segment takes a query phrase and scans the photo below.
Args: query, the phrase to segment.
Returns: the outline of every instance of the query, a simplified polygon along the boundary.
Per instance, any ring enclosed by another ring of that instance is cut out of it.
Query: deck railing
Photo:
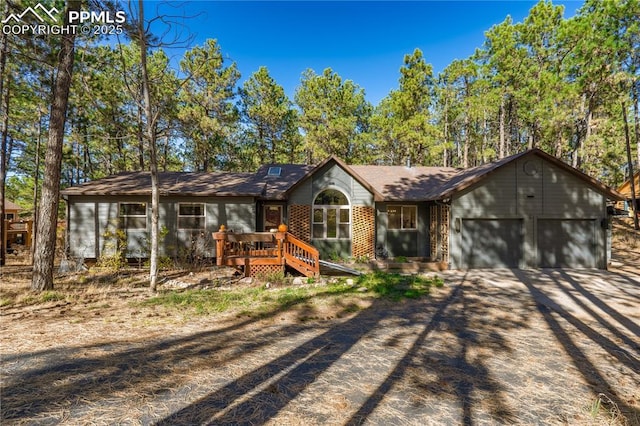
[[[216,241],[216,261],[218,266],[226,266],[243,267],[246,276],[250,276],[252,267],[259,265],[278,265],[284,270],[285,266],[290,266],[306,276],[319,276],[319,253],[317,249],[287,232],[268,232],[238,233],[228,232],[223,227],[217,232],[213,233],[213,237]]]
[[[319,253],[317,249],[289,233],[286,233],[284,241],[284,256],[286,263],[305,275],[306,276],[318,276],[320,267],[319,262]]]
[[[15,244],[19,244],[24,245],[26,249],[30,249],[32,244],[33,226],[33,220],[4,220],[4,235],[2,237],[5,243],[5,247],[9,247]]]

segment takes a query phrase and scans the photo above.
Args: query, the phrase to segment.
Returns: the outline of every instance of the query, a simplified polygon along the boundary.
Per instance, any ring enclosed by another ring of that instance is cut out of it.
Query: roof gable
[[[326,166],[336,165],[340,167],[373,195],[375,201],[382,201],[384,198],[380,192],[354,170],[353,166],[349,166],[337,157],[335,156],[330,156],[322,162],[317,165],[310,170],[300,179],[286,191],[287,196],[304,182],[320,171]]]
[[[439,189],[430,195],[430,198],[435,200],[448,198],[460,192],[478,184],[491,175],[505,166],[517,160],[530,156],[537,156],[553,164],[562,170],[576,177],[595,190],[613,200],[617,200],[621,199],[622,195],[595,179],[574,168],[556,157],[550,155],[539,149],[535,148],[527,151],[509,156],[497,161],[489,163],[479,166],[463,170],[454,176]]]
[[[18,205],[9,200],[5,199],[4,204],[4,209],[5,213],[11,211],[19,211],[23,209]]]
[[[619,186],[617,190],[622,196],[626,198],[631,199],[631,180],[627,179],[623,184]],[[637,198],[640,194],[640,170],[634,174],[634,184],[635,194]]]

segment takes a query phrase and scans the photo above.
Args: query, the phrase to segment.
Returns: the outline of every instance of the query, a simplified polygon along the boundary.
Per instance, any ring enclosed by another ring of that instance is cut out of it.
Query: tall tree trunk
[[[443,167],[448,167],[449,165],[448,150],[446,147],[448,142],[449,137],[448,118],[448,100],[445,100],[444,126],[444,130],[443,135],[445,147],[443,151]]]
[[[501,99],[499,113],[499,159],[506,157],[505,134],[505,114],[506,116],[504,101],[504,96],[502,96]]]
[[[40,169],[40,156],[42,137],[42,112],[39,108],[38,134],[36,147],[35,170],[34,177],[33,200],[33,215],[34,219],[32,229],[32,238],[31,255],[34,256],[36,244],[36,237],[38,234],[39,198],[39,187],[40,183],[39,179]]]
[[[469,102],[470,94],[469,83],[466,77],[464,81],[465,87],[465,110],[464,124],[465,140],[465,144],[463,154],[463,168],[469,168],[469,158],[468,160],[469,152],[469,145],[471,141],[470,136],[471,133],[470,130],[471,125],[469,116],[470,112],[470,107]]]
[[[578,168],[580,152],[584,143],[584,140],[582,136],[581,126],[577,124],[576,129],[577,143],[573,148],[572,157],[572,161],[571,165],[575,168]],[[583,116],[586,116],[586,93],[582,93],[581,99],[581,103],[580,112]]]
[[[479,154],[481,158],[481,163],[483,164],[487,162],[487,159],[485,154],[488,143],[488,133],[487,116],[487,112],[484,108],[483,113],[482,130],[483,128],[482,145]],[[477,157],[474,165],[478,164]]]
[[[637,156],[637,167],[640,168],[640,113],[639,109],[640,95],[640,80],[634,82],[633,98],[634,116],[635,140],[636,144]]]
[[[143,127],[144,125],[142,120],[143,108],[138,105],[137,114],[137,120],[138,122],[137,129],[138,149],[139,167],[142,172],[145,169],[144,160],[144,134]]]
[[[5,211],[4,207],[5,201],[5,188],[7,159],[7,150],[9,107],[9,92],[7,83],[7,92],[5,95],[5,90],[4,83],[6,67],[6,59],[8,52],[8,45],[7,34],[1,31],[0,38],[0,100],[1,104],[0,109],[0,120],[1,126],[0,145],[0,266],[5,265],[6,252],[5,229]],[[6,16],[8,11],[8,3],[5,3],[3,10],[3,16]]]
[[[9,110],[8,112],[9,102],[9,88],[7,87],[6,93],[2,98],[3,109],[2,120],[2,125],[0,155],[0,266],[4,266],[6,261],[6,244],[7,242],[4,237],[5,235],[5,196],[6,170],[8,165],[7,156],[8,128]],[[0,80],[4,77],[0,74]]]
[[[59,199],[62,152],[67,108],[74,60],[74,54],[75,34],[62,34],[62,45],[60,51],[50,116],[49,134],[45,159],[45,180],[42,191],[39,216],[39,231],[36,237],[36,245],[34,255],[34,264],[31,288],[37,291],[41,291],[53,288],[53,275]],[[81,0],[67,0],[67,7],[64,26],[68,25],[68,16],[70,11],[79,11]]]
[[[535,134],[535,124],[534,124],[529,127],[528,144],[528,149],[532,149],[536,147]]]
[[[630,183],[631,195],[631,199],[633,208],[633,212],[634,228],[639,231],[640,228],[638,220],[639,205],[636,196],[636,191],[634,179],[634,174],[633,163],[631,153],[631,149],[629,129],[627,117],[627,110],[626,103],[622,100],[622,111],[625,133],[626,149],[628,165]]]
[[[561,158],[562,156],[563,139],[562,136],[561,132],[559,131],[558,133],[557,140],[555,144],[555,154],[554,154],[557,158]]]
[[[579,150],[577,158],[577,163],[576,168],[580,168],[584,162],[583,160],[585,149],[585,145],[591,138],[592,130],[593,114],[592,109],[590,104],[586,120],[586,124],[585,135]]]
[[[153,109],[151,104],[150,83],[147,66],[147,42],[146,35],[144,31],[144,17],[143,0],[138,0],[139,10],[138,34],[140,42],[140,57],[141,63],[144,113],[146,116],[146,134],[149,144],[151,183],[151,201],[152,207],[151,224],[150,270],[150,290],[155,292],[157,287],[158,259],[159,231],[159,182],[158,175],[156,117],[153,113]]]
[[[163,151],[163,171],[167,173],[169,160],[168,158],[170,149],[169,139],[167,135],[164,136]]]

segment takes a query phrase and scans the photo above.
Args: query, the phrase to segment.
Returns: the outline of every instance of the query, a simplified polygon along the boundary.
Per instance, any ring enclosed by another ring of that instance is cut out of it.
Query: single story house
[[[179,256],[186,251],[197,251],[203,256],[216,257],[210,235],[222,225],[236,233],[270,230],[285,222],[293,235],[317,248],[323,258],[343,258],[406,257],[441,262],[454,269],[501,267],[519,268],[540,267],[567,267],[606,268],[610,243],[610,223],[607,214],[607,201],[622,199],[619,193],[538,148],[469,169],[363,165],[348,165],[333,155],[318,165],[265,165],[255,173],[196,173],[176,172],[160,173],[160,225],[165,230],[161,246],[162,255]],[[127,257],[145,257],[150,219],[150,176],[146,171],[120,174],[62,190],[67,205],[68,243],[71,256],[96,258],[113,248],[106,237],[119,229],[126,235]]]

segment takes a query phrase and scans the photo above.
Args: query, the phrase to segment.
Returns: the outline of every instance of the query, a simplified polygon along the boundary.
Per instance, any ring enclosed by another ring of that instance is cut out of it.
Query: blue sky
[[[421,49],[427,62],[433,65],[436,75],[454,60],[467,58],[484,43],[484,32],[510,15],[516,23],[522,21],[536,2],[532,1],[412,1],[406,2],[368,1],[278,1],[191,1],[173,12],[193,16],[185,20],[185,24],[194,37],[194,44],[201,45],[208,37],[217,39],[225,56],[236,62],[244,81],[261,66],[266,66],[276,81],[285,88],[287,95],[292,99],[304,70],[310,68],[320,73],[329,66],[344,79],[350,79],[364,89],[370,102],[376,104],[393,89],[397,88],[400,68],[405,54]],[[565,17],[573,16],[584,1],[553,1],[565,6]],[[151,1],[145,6],[147,18],[152,16],[158,4]],[[182,53],[175,50],[172,54],[177,63]]]

